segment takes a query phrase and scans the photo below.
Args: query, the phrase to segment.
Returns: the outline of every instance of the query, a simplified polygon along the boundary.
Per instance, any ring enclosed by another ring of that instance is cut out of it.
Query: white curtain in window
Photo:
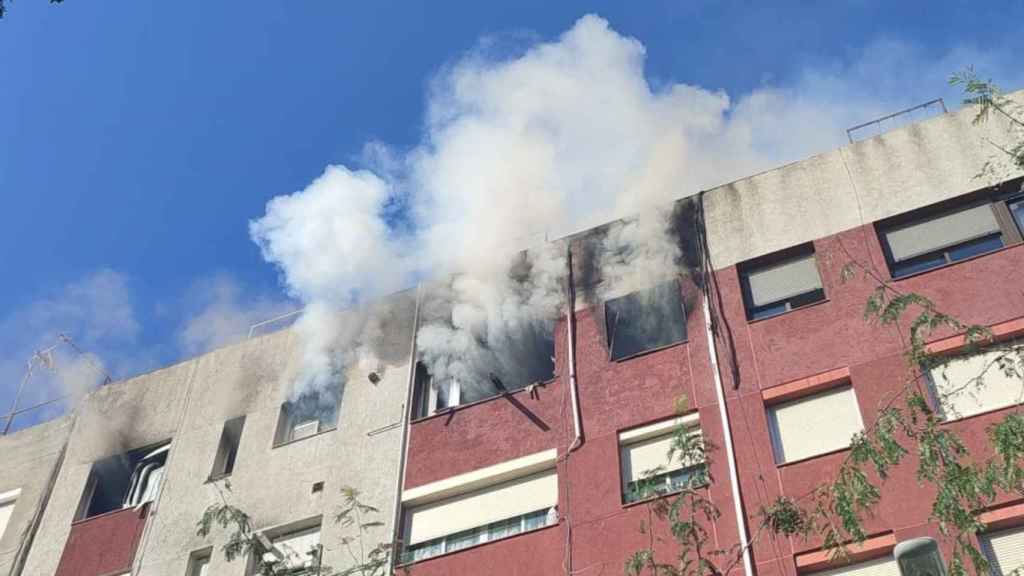
[[[1010,529],[981,535],[979,539],[983,551],[990,563],[990,571],[993,576],[1003,576],[1011,574],[1015,569],[1024,568],[1024,527],[1017,527]]]
[[[891,555],[885,557],[829,569],[812,573],[814,576],[902,576],[896,561]]]
[[[768,411],[777,462],[789,462],[836,450],[848,446],[852,437],[864,429],[855,394],[851,386],[847,385],[769,407]]]
[[[1007,375],[996,361],[1002,352],[997,349],[955,359],[942,366],[931,369],[931,380],[946,419],[955,419],[1017,404],[1024,400],[1024,381],[1020,377],[1020,365],[1018,364],[1018,374]],[[1008,359],[1015,362],[1019,359],[1015,354],[1009,354]]]
[[[547,471],[510,481],[480,490],[411,509],[405,513],[405,545],[412,545],[532,512],[556,506],[558,499],[557,473],[552,469]]]
[[[940,249],[985,236],[999,231],[1000,229],[991,206],[988,203],[918,222],[887,232],[886,236],[893,259],[898,262]]]

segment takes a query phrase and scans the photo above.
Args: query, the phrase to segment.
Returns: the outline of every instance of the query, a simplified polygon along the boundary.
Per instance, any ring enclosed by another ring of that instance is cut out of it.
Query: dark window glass
[[[1013,215],[1019,229],[1021,233],[1024,233],[1024,199],[1017,199],[1008,204],[1011,212]]]
[[[241,436],[245,421],[245,415],[225,422],[211,474],[211,479],[221,478],[230,475],[233,471],[240,443]]]
[[[678,283],[674,280],[653,287],[605,302],[606,325],[610,356],[615,361],[686,340],[686,321]]]

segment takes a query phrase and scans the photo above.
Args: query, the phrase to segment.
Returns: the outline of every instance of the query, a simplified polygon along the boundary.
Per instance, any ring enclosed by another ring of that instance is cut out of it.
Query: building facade
[[[416,362],[416,326],[422,290],[390,297],[382,358],[350,369],[332,421],[295,420],[285,394],[298,357],[293,330],[273,333],[98,390],[65,418],[0,438],[0,573],[33,575],[246,574],[247,559],[224,560],[219,533],[197,537],[196,523],[208,505],[226,498],[248,512],[272,546],[320,547],[324,564],[338,569],[352,564],[332,515],[342,504],[341,486],[355,486],[382,513],[370,539],[395,542],[395,570],[414,575],[618,574],[634,551],[651,548],[665,561],[675,552],[664,521],[651,514],[652,502],[692,478],[707,478],[707,494],[722,514],[707,526],[714,547],[726,549],[752,539],[748,555],[730,571],[785,576],[823,572],[897,574],[891,551],[897,542],[940,533],[930,517],[931,497],[905,465],[887,480],[866,541],[844,567],[829,566],[820,541],[755,534],[759,510],[780,496],[801,497],[834,473],[847,455],[850,437],[870,424],[909,370],[899,332],[864,321],[864,307],[880,282],[929,297],[944,311],[968,323],[989,326],[1000,340],[1024,335],[1024,209],[1020,172],[1001,164],[992,142],[1006,142],[1006,126],[972,123],[974,111],[966,108],[679,200],[673,211],[683,255],[680,267],[642,285],[612,285],[589,270],[594,242],[615,223],[558,241],[573,263],[566,314],[554,324],[554,375],[521,388],[470,397],[453,384],[433,383]],[[949,395],[939,374],[926,378],[932,395],[953,400],[935,407],[978,455],[986,453],[985,429],[1020,404],[1019,381],[994,376],[985,394]],[[980,542],[997,567],[1024,560],[1024,501],[1005,498],[984,515],[992,530]],[[715,449],[708,463],[666,460],[671,435],[682,425]],[[963,340],[950,332],[927,343],[936,352],[957,354]],[[947,370],[963,375],[985,362],[984,350],[950,364]]]

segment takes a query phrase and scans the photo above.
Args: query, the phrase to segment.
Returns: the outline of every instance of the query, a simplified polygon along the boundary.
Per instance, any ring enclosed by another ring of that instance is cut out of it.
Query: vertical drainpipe
[[[575,360],[575,335],[574,324],[575,302],[575,293],[571,244],[567,248],[567,280],[566,325],[568,374],[572,408],[573,414],[574,438],[565,455],[565,472],[568,477],[568,455],[582,444],[582,430],[578,396]],[[564,508],[566,512],[566,547],[567,561],[565,567],[569,576],[573,573],[572,536],[571,520],[568,515],[569,485],[566,481],[566,501]]]
[[[405,482],[407,458],[408,459],[407,449],[410,432],[410,416],[415,389],[415,384],[417,361],[417,341],[422,293],[422,283],[417,283],[416,298],[409,357],[409,371],[406,401],[402,408],[402,414],[401,418],[403,434],[400,449],[400,455],[395,492],[393,523],[393,531],[391,542],[395,544],[392,549],[390,573],[395,573],[401,549],[398,545],[401,522],[401,497]]]
[[[729,470],[731,490],[743,558],[745,576],[754,576],[753,566],[747,528],[746,519],[741,501],[731,428],[717,356],[717,351],[711,319],[711,311],[706,290],[703,295],[703,306],[709,357],[713,374]]]

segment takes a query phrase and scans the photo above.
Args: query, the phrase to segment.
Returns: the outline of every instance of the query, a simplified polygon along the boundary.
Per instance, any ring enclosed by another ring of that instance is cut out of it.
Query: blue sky
[[[246,321],[288,308],[277,269],[264,261],[249,234],[248,221],[261,217],[270,198],[304,189],[330,164],[361,165],[367,142],[379,142],[400,155],[423,141],[428,89],[438,74],[474,50],[492,61],[514,58],[537,42],[554,42],[584,14],[599,14],[619,36],[636,38],[646,49],[643,72],[652,89],[682,83],[728,94],[733,102],[765,88],[778,88],[789,110],[803,106],[844,121],[941,96],[957,101],[942,79],[961,65],[973,63],[1011,88],[1021,87],[1010,41],[1018,35],[1024,4],[845,2],[659,2],[639,3],[515,2],[503,7],[481,2],[181,2],[67,0],[59,6],[36,0],[15,0],[0,25],[0,192],[5,200],[0,229],[0,259],[6,272],[0,287],[0,408],[5,407],[26,354],[50,341],[55,330],[65,330],[96,353],[115,377],[165,364],[202,349]],[[842,132],[830,124],[824,137],[794,134],[795,144],[776,136],[763,142],[800,156],[842,141]],[[212,321],[230,317],[218,334],[195,333],[194,319],[205,314]],[[833,115],[830,103],[849,97],[858,104]]]

